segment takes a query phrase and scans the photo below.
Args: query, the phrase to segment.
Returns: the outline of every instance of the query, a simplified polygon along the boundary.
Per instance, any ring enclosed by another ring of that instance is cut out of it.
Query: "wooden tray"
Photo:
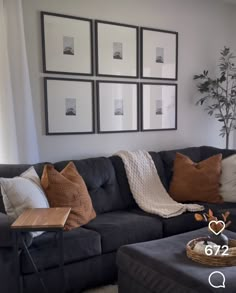
[[[189,258],[194,261],[205,265],[212,266],[222,267],[225,266],[235,266],[236,264],[236,240],[230,239],[229,240],[229,247],[228,254],[230,255],[224,256],[223,255],[217,256],[207,256],[206,254],[202,254],[197,252],[193,250],[197,242],[207,240],[209,241],[209,239],[205,237],[200,237],[202,238],[197,238],[192,240],[187,243],[186,248],[186,253],[188,257]]]

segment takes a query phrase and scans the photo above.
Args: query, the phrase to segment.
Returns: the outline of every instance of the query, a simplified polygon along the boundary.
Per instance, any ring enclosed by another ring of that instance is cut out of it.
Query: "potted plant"
[[[207,113],[212,116],[214,113],[214,117],[220,122],[224,124],[223,125],[220,131],[220,136],[225,137],[226,139],[226,149],[230,148],[229,147],[229,136],[231,131],[236,128],[236,68],[234,62],[235,57],[229,48],[225,47],[220,53],[220,62],[218,66],[220,72],[219,77],[213,78],[209,77],[208,70],[204,70],[202,74],[196,75],[194,76],[194,80],[198,80],[200,81],[197,85],[198,90],[202,95],[196,104],[199,105],[207,104],[205,110],[209,112]]]

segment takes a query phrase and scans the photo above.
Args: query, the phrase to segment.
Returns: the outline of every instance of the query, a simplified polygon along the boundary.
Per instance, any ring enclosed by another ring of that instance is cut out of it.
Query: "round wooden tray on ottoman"
[[[209,241],[209,238],[204,237],[198,238],[192,240],[187,243],[186,248],[187,257],[194,261],[205,265],[212,266],[224,267],[225,266],[236,266],[236,240],[229,239],[229,243],[228,248],[229,246],[228,252],[227,250],[228,255],[211,255],[209,256],[204,253],[200,253],[194,250],[195,245],[199,242],[201,241],[205,241],[205,240]]]

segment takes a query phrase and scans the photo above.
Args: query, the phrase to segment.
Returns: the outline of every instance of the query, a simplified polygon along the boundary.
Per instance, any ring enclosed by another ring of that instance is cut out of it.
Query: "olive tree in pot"
[[[226,139],[226,149],[230,148],[229,147],[229,136],[231,131],[236,128],[236,68],[234,62],[235,57],[229,48],[225,47],[220,53],[219,73],[219,77],[213,79],[208,75],[208,71],[204,70],[202,74],[194,76],[194,80],[199,80],[199,83],[197,85],[198,90],[201,94],[201,98],[195,103],[198,105],[208,104],[205,109],[211,117],[214,113],[214,117],[220,122],[224,124],[223,125],[220,131],[220,136],[225,137]]]

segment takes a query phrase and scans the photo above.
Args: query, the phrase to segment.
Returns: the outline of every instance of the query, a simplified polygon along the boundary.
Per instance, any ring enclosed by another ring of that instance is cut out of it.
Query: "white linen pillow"
[[[35,167],[30,167],[30,168],[20,175],[20,176],[12,178],[0,178],[1,190],[2,195],[5,208],[7,215],[13,218],[13,219],[17,219],[26,209],[31,208],[49,208],[49,204],[40,183],[40,180],[34,168]],[[32,232],[33,237],[38,236],[44,232]]]
[[[220,194],[225,202],[236,202],[236,155],[232,155],[222,160],[222,172],[220,180],[220,185],[221,183],[220,190]]]

